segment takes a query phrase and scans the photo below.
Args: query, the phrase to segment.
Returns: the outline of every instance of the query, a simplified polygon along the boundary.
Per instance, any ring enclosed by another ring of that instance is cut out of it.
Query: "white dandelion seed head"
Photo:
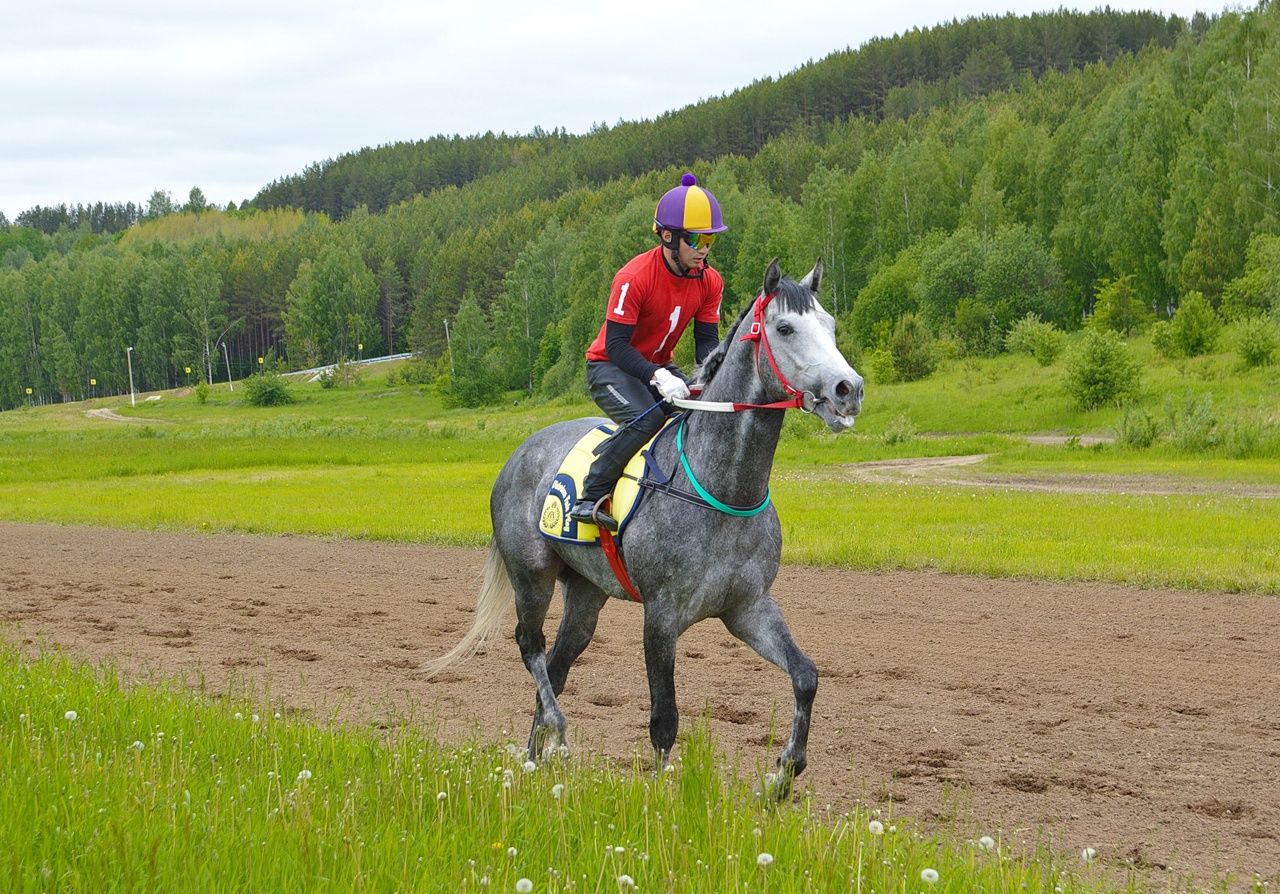
[[[551,792],[552,797],[559,800],[563,795],[565,788],[563,784],[557,783],[552,787]]]
[[[65,712],[64,717],[67,721],[74,721],[78,719],[78,713],[74,710],[69,710]]]
[[[260,718],[258,714],[255,713],[251,715],[251,721],[256,724],[260,722]]]
[[[508,847],[506,853],[509,858],[513,858],[517,856],[518,850],[513,846]]]
[[[446,800],[447,796],[447,792],[443,791],[439,791],[437,795],[437,801],[442,801]]]
[[[238,711],[234,713],[234,719],[238,721],[243,719],[243,714]]]
[[[977,843],[980,848],[987,851],[991,851],[995,849],[996,843],[992,837],[985,835],[979,838]]]
[[[1082,849],[1080,856],[1081,861],[1086,863],[1091,862],[1096,858],[1097,852],[1095,848],[1089,846]]]
[[[635,882],[633,878],[625,873],[617,877],[617,883],[620,890],[625,889],[635,889]]]
[[[884,835],[884,826],[881,821],[872,819],[868,824],[868,830],[871,835],[876,836]]]
[[[527,773],[533,772],[537,769],[537,765],[534,761],[530,760],[526,760],[522,766],[523,771]]]
[[[774,859],[773,855],[767,852],[761,852],[757,857],[756,861],[759,867],[766,867],[773,863]]]
[[[515,885],[515,890],[521,894],[529,894],[533,889],[533,884],[531,880],[527,878],[520,878]]]
[[[939,876],[938,872],[931,868],[924,868],[921,873],[921,880],[925,883],[931,885],[937,883]]]
[[[309,769],[305,769],[300,770],[297,777],[297,781],[306,781],[312,779],[312,773]]]
[[[129,747],[131,749],[137,751],[142,751],[145,747],[143,742],[139,740],[135,740]]]

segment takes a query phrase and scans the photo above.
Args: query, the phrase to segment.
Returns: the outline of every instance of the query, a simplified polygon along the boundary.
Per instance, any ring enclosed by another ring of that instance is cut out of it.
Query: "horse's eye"
[[[776,325],[776,330],[779,335],[787,336],[793,333],[794,331],[793,327],[788,322],[781,322]]]

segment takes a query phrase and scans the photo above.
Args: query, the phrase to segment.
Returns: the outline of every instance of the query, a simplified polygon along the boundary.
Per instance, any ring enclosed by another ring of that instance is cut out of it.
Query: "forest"
[[[210,205],[197,186],[181,205],[159,190],[144,204],[36,208],[0,225],[0,409],[128,391],[129,361],[139,390],[245,377],[267,364],[287,369],[412,349],[416,374],[460,405],[480,405],[513,391],[552,397],[583,387],[583,351],[599,327],[614,271],[654,242],[650,227],[656,199],[689,169],[719,198],[730,227],[712,249],[711,263],[726,276],[726,317],[755,293],[771,256],[801,274],[821,255],[827,268],[822,300],[839,319],[843,345],[854,361],[919,332],[962,354],[1005,351],[1010,328],[1030,317],[1063,330],[1079,328],[1103,306],[1124,332],[1171,317],[1191,297],[1228,319],[1280,314],[1280,8],[1266,1],[1248,10],[1184,18],[1105,10],[965,19],[845,49],[790,73],[644,121],[598,125],[588,134],[455,135],[363,149],[280,178],[237,207]]]

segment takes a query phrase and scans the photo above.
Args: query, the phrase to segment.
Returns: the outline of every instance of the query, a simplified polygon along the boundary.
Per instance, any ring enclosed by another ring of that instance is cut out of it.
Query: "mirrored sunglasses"
[[[708,234],[700,233],[686,232],[682,234],[683,241],[692,249],[697,250],[705,248],[708,249],[713,245],[716,239],[716,234]]]

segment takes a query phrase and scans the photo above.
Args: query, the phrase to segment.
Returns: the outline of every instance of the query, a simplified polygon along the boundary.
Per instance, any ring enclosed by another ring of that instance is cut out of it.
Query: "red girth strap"
[[[643,599],[632,582],[620,556],[613,535],[605,527],[599,527],[599,536],[602,549],[619,583],[630,598],[637,603],[643,603]]]

